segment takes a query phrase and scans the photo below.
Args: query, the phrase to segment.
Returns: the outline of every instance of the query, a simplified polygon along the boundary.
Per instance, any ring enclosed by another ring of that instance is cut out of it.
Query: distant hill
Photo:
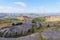
[[[9,17],[20,16],[20,14],[14,13],[0,13],[0,18],[2,18],[8,16]]]
[[[0,18],[7,16],[11,17],[18,16],[26,16],[31,17],[42,16],[53,16],[60,15],[60,13],[0,13]]]
[[[8,15],[4,13],[0,13],[0,18],[7,16]]]

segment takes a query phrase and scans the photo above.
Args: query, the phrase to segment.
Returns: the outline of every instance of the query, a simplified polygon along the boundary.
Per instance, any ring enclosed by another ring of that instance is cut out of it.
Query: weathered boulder
[[[14,24],[5,28],[0,29],[0,32],[4,34],[3,35],[4,37],[6,34],[7,38],[9,35],[13,35],[17,33],[20,34],[22,32],[23,35],[25,31],[25,34],[28,30],[32,28],[32,25],[35,25],[38,29],[39,26],[38,23],[35,23],[33,24],[32,21],[23,21],[22,23],[24,24],[21,24],[21,22],[18,22],[16,23],[17,22],[13,23]]]
[[[50,40],[55,40],[59,38],[60,38],[60,30],[46,30],[41,33],[41,34],[43,38]]]

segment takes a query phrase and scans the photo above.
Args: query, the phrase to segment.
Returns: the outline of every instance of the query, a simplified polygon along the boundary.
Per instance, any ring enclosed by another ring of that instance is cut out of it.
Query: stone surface
[[[26,32],[30,29],[31,29],[33,24],[32,21],[23,21],[23,24],[21,25],[9,26],[5,28],[0,29],[1,34],[2,33],[4,33],[4,35],[7,33],[9,33],[6,35],[12,34],[12,35],[16,33],[17,31],[17,33],[21,33],[22,30],[22,32]],[[36,25],[37,23],[37,28],[39,26],[37,22]],[[6,32],[6,31],[7,31],[7,32]]]
[[[15,38],[0,38],[0,40],[39,40],[39,35],[38,37],[39,33],[36,33],[34,34],[23,37]]]
[[[49,38],[52,39],[50,38],[55,39],[60,38],[60,30],[47,30],[45,31],[44,31],[41,33],[43,37],[47,39]]]

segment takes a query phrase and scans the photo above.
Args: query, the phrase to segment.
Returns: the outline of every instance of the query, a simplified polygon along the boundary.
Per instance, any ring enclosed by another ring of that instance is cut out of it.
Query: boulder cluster
[[[0,36],[5,37],[11,37],[11,35],[19,34],[18,35],[18,36],[21,35],[26,35],[25,32],[26,34],[28,30],[32,28],[32,25],[36,26],[37,28],[40,27],[38,22],[34,22],[34,23],[31,21],[24,21],[22,22],[15,22],[11,23],[11,25],[7,27],[0,29]]]

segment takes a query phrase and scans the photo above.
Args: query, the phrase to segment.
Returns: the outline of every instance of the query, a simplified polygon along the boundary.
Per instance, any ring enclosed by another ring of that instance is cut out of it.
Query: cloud
[[[55,3],[58,5],[60,5],[60,2]]]
[[[14,4],[17,4],[21,6],[23,8],[17,7],[19,8],[15,7],[9,7],[5,6],[4,8],[4,6],[0,6],[0,13],[26,13],[27,12],[27,8],[25,3],[21,2],[14,2]]]
[[[60,9],[56,8],[58,9],[53,8],[53,9],[42,6],[34,8],[33,8],[29,11],[32,13],[46,13],[44,14],[49,13],[47,14],[52,13],[60,13]]]
[[[39,7],[35,7],[30,10],[31,13],[46,13],[47,10],[48,9],[42,6]]]
[[[51,9],[43,6],[30,8],[30,9],[19,8],[13,7],[6,7],[0,6],[0,13],[60,13],[60,9]]]
[[[23,2],[14,2],[14,4],[17,4],[23,7],[24,7],[28,6]]]
[[[24,13],[26,9],[22,9],[11,7],[4,7],[0,6],[0,13]]]

